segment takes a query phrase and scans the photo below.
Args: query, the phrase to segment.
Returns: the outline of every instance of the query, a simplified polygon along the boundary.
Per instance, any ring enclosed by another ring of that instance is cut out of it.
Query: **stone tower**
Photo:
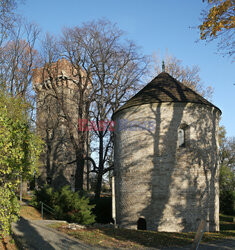
[[[115,122],[114,157],[116,202],[116,214],[117,224],[125,228],[146,228],[150,230],[176,232],[196,230],[201,219],[206,219],[208,231],[219,231],[219,185],[218,181],[219,173],[218,138],[219,119],[221,112],[218,108],[198,94],[164,72],[159,75],[114,113],[113,118]]]
[[[40,164],[39,169],[40,175],[38,181],[38,185],[40,186],[47,183],[57,189],[66,185],[70,185],[73,190],[75,189],[75,182],[76,162],[68,164],[76,159],[75,154],[75,150],[70,139],[70,132],[76,140],[78,136],[78,107],[77,107],[79,99],[78,83],[78,79],[76,76],[76,71],[68,61],[64,59],[50,65],[46,65],[41,69],[36,68],[33,73],[33,83],[34,89],[37,95],[37,130],[39,134],[45,142],[45,149],[40,158]],[[65,120],[61,102],[63,102],[63,106],[67,111],[71,120],[69,130]]]

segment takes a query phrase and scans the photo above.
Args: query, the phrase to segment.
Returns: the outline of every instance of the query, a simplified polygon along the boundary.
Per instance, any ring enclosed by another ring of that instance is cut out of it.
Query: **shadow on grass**
[[[162,232],[146,231],[139,230],[121,229],[108,229],[102,228],[104,229],[100,229],[102,233],[106,235],[122,241],[129,241],[140,244],[147,247],[160,247],[183,246],[192,244],[194,239],[195,233],[191,232],[187,233]],[[209,233],[211,232],[206,232],[203,236],[202,242],[209,242],[213,241],[224,240],[232,238],[235,238],[235,225],[228,224],[226,229],[223,229],[229,231],[224,231]]]
[[[147,247],[174,246],[179,246],[188,245],[192,243],[194,238],[194,233],[174,233],[164,232],[144,231],[140,230],[120,229],[108,229],[102,228],[104,229],[100,229],[103,233],[104,234],[114,238],[118,240],[127,241],[131,241],[135,243],[140,244]]]

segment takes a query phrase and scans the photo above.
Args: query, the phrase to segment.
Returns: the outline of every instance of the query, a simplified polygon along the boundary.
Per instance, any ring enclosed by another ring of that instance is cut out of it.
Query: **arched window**
[[[178,143],[179,147],[184,147],[185,145],[185,130],[182,128],[181,127],[178,131]]]

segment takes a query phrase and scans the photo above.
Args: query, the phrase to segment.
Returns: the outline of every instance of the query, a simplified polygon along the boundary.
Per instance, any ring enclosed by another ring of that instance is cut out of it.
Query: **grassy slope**
[[[149,231],[131,230],[126,229],[94,228],[76,230],[72,230],[64,228],[62,224],[55,224],[51,226],[58,230],[68,234],[78,239],[85,243],[95,246],[103,246],[111,248],[139,248],[148,247],[177,246],[188,245],[192,243],[194,238],[194,233],[170,233]],[[221,225],[221,233],[205,233],[202,241],[205,242],[224,239],[235,237],[235,224],[232,216],[220,215]],[[30,206],[21,206],[21,216],[27,219],[41,219],[41,216],[38,210]],[[229,230],[231,231],[224,231]]]
[[[67,229],[60,224],[55,225],[53,227],[78,239],[88,244],[98,246],[104,246],[110,248],[114,247],[117,248],[132,248],[155,247],[182,246],[191,244],[193,241],[195,233],[171,233],[161,232],[133,230],[123,229],[102,229],[94,228],[75,230]],[[221,216],[221,225],[229,225],[231,231],[222,231],[218,233],[205,233],[202,240],[204,242],[226,239],[230,238],[235,237],[235,224],[231,216],[229,220],[227,216]]]
[[[39,220],[41,219],[41,215],[39,211],[35,208],[31,206],[25,205],[23,205],[22,207],[21,205],[20,216],[26,219],[33,220]]]

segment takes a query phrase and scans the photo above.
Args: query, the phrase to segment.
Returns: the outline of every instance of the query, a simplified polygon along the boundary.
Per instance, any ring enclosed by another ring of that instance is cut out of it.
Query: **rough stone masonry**
[[[147,85],[124,105],[114,113],[113,118],[115,122],[114,151],[116,216],[117,224],[121,227],[135,229],[139,227],[138,222],[140,218],[146,222],[146,229],[151,230],[174,232],[187,232],[196,230],[201,219],[205,219],[207,223],[207,231],[219,231],[219,179],[218,128],[221,112],[218,108],[195,92],[164,72]]]

